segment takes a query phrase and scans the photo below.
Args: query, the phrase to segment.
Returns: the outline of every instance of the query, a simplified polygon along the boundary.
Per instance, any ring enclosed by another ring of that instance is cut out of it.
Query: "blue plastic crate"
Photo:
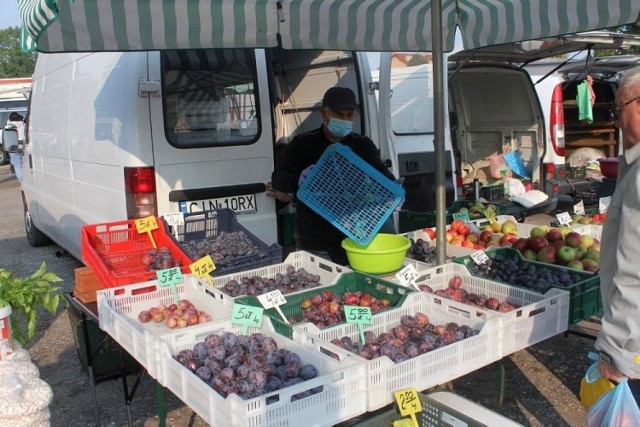
[[[404,197],[404,189],[398,184],[390,180],[358,156],[349,148],[341,144],[333,144],[325,152],[304,181],[297,194],[300,200],[356,242],[364,246],[370,242]]]

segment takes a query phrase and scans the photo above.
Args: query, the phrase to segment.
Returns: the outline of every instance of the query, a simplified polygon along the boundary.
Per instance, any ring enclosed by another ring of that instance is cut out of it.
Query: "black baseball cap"
[[[327,107],[336,112],[349,109],[357,110],[358,108],[355,95],[351,89],[342,87],[332,87],[326,91],[323,97],[322,106]]]

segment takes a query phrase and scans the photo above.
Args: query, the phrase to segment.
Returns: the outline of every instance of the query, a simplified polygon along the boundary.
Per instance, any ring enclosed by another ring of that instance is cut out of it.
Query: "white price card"
[[[606,196],[608,197],[603,197],[599,199],[599,213],[606,213],[610,204],[611,200],[611,196]]]
[[[289,323],[289,322],[284,314],[281,310],[280,306],[287,303],[286,299],[282,294],[280,290],[275,290],[258,296],[258,299],[265,309],[274,308],[282,318],[284,322]]]
[[[418,280],[419,274],[413,265],[409,264],[398,272],[395,276],[398,280],[400,284],[406,287],[411,286],[417,289],[419,289],[416,283],[417,278]]]
[[[473,261],[478,265],[485,264],[489,259],[485,252],[481,250],[475,252],[470,255]]]
[[[584,203],[582,200],[575,205],[574,205],[573,209],[575,214],[580,215],[585,215],[585,212]]]
[[[569,225],[572,221],[572,219],[569,213],[567,212],[561,212],[563,213],[558,213],[556,216],[560,224],[565,225]]]
[[[170,226],[184,225],[184,214],[181,212],[177,213],[172,213],[164,214],[163,217]]]
[[[258,296],[259,301],[260,301],[264,308],[270,308],[288,303],[280,290],[275,290]]]

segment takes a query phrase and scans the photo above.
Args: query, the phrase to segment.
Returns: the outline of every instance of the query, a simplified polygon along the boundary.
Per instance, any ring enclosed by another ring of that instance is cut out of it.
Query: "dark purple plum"
[[[262,342],[262,347],[266,353],[267,352],[276,351],[278,348],[276,341],[271,337],[265,337]]]
[[[298,376],[300,372],[300,363],[296,361],[292,361],[290,362],[285,364],[285,375],[289,378],[293,378]]]
[[[204,342],[199,342],[195,344],[193,351],[195,355],[195,359],[196,358],[200,360],[204,360],[208,355],[208,348]]]
[[[236,373],[237,377],[243,379],[247,379],[250,372],[250,366],[246,364],[242,364],[236,368]]]
[[[210,334],[205,338],[204,342],[207,347],[210,348],[216,347],[220,342],[220,336],[216,334]]]
[[[224,360],[227,356],[227,351],[225,347],[221,345],[219,345],[219,346],[211,348],[209,351],[208,355],[210,359],[215,360]]]
[[[267,378],[266,374],[262,371],[256,370],[251,370],[249,374],[249,380],[256,388],[257,389],[261,389],[265,387],[267,383]]]
[[[318,375],[317,369],[314,365],[310,364],[306,364],[301,367],[300,370],[299,374],[302,379],[306,381],[314,378]]]
[[[226,382],[229,382],[235,378],[235,369],[228,367],[223,368],[218,375],[219,378]]]
[[[408,357],[412,358],[418,356],[420,353],[418,344],[415,342],[411,341],[407,343],[406,343],[404,347],[404,352]]]
[[[283,381],[279,378],[274,376],[269,379],[269,380],[265,388],[265,391],[270,392],[278,390],[283,387]]]
[[[212,377],[212,373],[210,369],[206,366],[201,366],[201,367],[197,369],[195,373],[198,377],[204,381],[208,382],[211,378]]]
[[[380,348],[380,355],[388,357],[392,360],[394,360],[397,356],[399,352],[397,347],[390,343],[386,343],[388,344],[383,344]]]

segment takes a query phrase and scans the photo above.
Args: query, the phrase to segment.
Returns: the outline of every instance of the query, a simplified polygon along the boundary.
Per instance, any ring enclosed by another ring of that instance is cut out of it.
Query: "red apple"
[[[546,245],[548,246],[543,246],[538,252],[538,260],[545,263],[554,264],[556,260],[557,253],[556,248],[550,245]]]

